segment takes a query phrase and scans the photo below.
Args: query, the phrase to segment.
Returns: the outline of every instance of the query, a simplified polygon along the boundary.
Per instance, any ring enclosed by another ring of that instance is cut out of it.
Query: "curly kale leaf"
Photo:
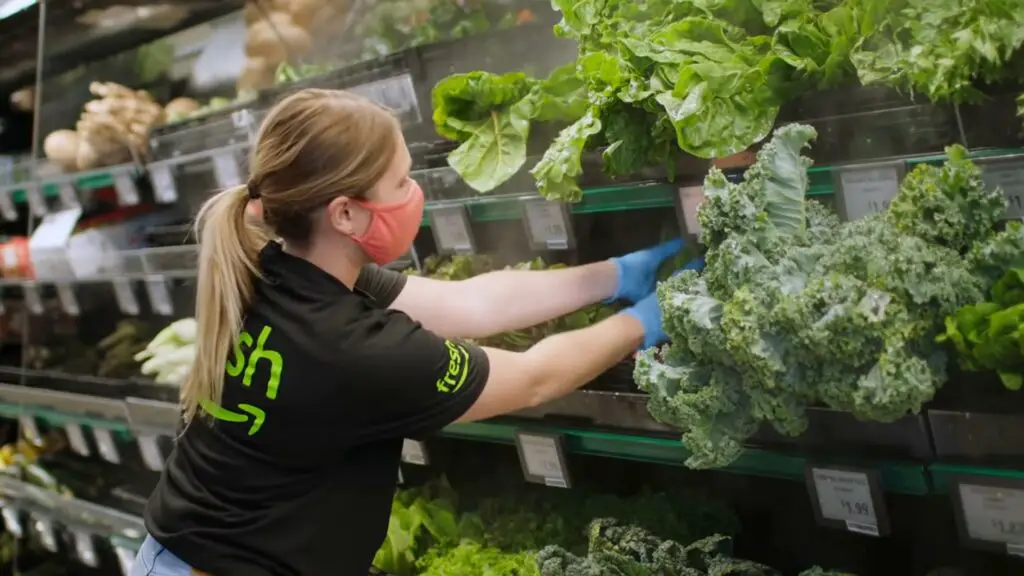
[[[982,298],[990,282],[978,271],[991,269],[994,262],[1023,258],[1012,250],[1024,241],[1019,230],[994,234],[991,225],[1006,206],[999,194],[985,190],[975,166],[956,148],[945,167],[919,170],[901,189],[890,212],[842,224],[806,197],[806,162],[799,153],[815,133],[805,126],[781,127],[739,184],[729,182],[714,169],[706,181],[706,199],[698,213],[709,244],[703,273],[685,272],[658,285],[658,297],[670,345],[640,354],[634,373],[639,387],[650,394],[648,409],[657,420],[683,429],[683,441],[692,454],[686,465],[700,468],[728,465],[740,455],[743,442],[765,421],[783,434],[798,435],[807,428],[806,407],[823,404],[867,420],[890,421],[919,410],[946,378],[944,349],[935,342],[946,316]]]
[[[980,170],[969,159],[963,146],[955,145],[946,149],[948,161],[941,167],[921,164],[908,174],[902,183],[900,193],[893,201],[887,213],[894,227],[904,234],[918,237],[931,243],[946,246],[961,253],[977,242],[989,236],[993,228],[1006,212],[1006,202],[1001,189],[986,189]]]

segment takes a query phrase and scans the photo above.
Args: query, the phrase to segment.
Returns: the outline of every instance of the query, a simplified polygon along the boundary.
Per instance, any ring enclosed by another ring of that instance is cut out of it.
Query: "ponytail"
[[[223,190],[205,202],[196,217],[195,230],[199,248],[199,255],[195,313],[197,325],[196,357],[182,388],[180,394],[185,423],[191,422],[203,403],[210,402],[218,405],[221,400],[226,362],[230,351],[239,337],[244,313],[253,297],[255,279],[259,276],[258,257],[260,251],[269,239],[267,232],[247,217],[248,195],[245,185]]]

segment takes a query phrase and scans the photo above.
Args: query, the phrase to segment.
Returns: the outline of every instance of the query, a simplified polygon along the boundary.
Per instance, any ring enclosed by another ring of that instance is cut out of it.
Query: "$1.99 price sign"
[[[529,482],[562,488],[569,488],[571,484],[564,454],[563,439],[562,435],[525,431],[516,431],[516,445],[525,479]]]
[[[816,519],[820,525],[872,536],[880,536],[888,534],[889,528],[885,504],[877,472],[871,470],[842,467],[808,466],[806,473],[807,486]]]
[[[993,550],[1024,557],[1024,481],[1017,479],[974,476],[956,476],[953,481],[951,492],[960,537],[964,544],[976,548]]]

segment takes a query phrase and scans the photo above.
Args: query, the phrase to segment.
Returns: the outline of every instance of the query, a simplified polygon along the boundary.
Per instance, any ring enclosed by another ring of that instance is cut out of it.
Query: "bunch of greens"
[[[979,171],[960,147],[950,147],[945,166],[919,165],[905,180],[889,211],[843,225],[823,207],[806,197],[809,161],[800,152],[817,135],[810,126],[790,125],[778,129],[739,184],[730,183],[718,169],[712,169],[704,184],[706,198],[697,213],[708,250],[703,274],[687,271],[658,285],[658,296],[671,345],[639,355],[634,376],[640,388],[650,393],[649,410],[656,419],[684,430],[683,440],[692,454],[686,464],[697,469],[729,465],[742,452],[742,442],[767,420],[781,433],[795,436],[806,430],[806,407],[823,404],[867,420],[891,421],[918,410],[946,379],[944,349],[935,343],[943,318],[970,303],[980,301],[989,285],[985,264],[1007,257],[1019,243],[1012,234],[992,232],[1007,207],[1000,191],[986,190]]]
[[[727,536],[715,535],[685,546],[676,541],[660,539],[639,526],[625,524],[613,519],[598,519],[591,524],[589,532],[589,546],[585,556],[578,556],[558,546],[549,546],[540,551],[537,556],[541,576],[780,576],[781,573],[770,567],[730,556],[731,541]]]
[[[964,370],[976,372],[985,371],[995,371],[1005,387],[1012,390],[1020,390],[1024,381],[1024,268],[1012,268],[991,288],[988,301],[966,305],[945,319],[946,331],[938,336],[938,342],[950,342],[954,346],[959,364]]]
[[[1019,0],[902,0],[893,6],[896,10],[878,26],[878,32],[860,44],[851,57],[863,84],[883,83],[923,94],[932,100],[952,100],[958,102],[979,102],[985,98],[977,83],[997,84],[1008,81],[1015,82],[1024,70],[1024,7]]]
[[[416,574],[417,560],[433,547],[446,548],[454,546],[459,541],[459,534],[454,493],[444,480],[436,485],[399,492],[393,500],[387,535],[383,544],[374,557],[373,565],[378,569],[397,576]]]
[[[850,54],[862,37],[871,33],[888,3],[881,0],[814,1],[810,0],[653,0],[640,3],[611,0],[553,0],[552,5],[564,15],[554,32],[579,43],[577,62],[558,69],[545,81],[517,73],[498,75],[481,72],[454,75],[441,81],[433,91],[434,122],[440,135],[462,143],[449,158],[450,165],[476,190],[487,193],[503,183],[523,166],[532,123],[554,122],[566,125],[531,171],[541,194],[550,199],[579,201],[583,154],[587,148],[603,148],[604,170],[612,176],[633,174],[645,166],[664,165],[671,176],[679,149],[702,158],[720,157],[740,152],[769,135],[782,102],[809,88],[832,86],[854,76]]]
[[[536,560],[532,552],[505,552],[496,548],[484,546],[469,540],[463,540],[455,548],[428,554],[421,563],[427,567],[424,571],[420,572],[420,576],[540,576]]]

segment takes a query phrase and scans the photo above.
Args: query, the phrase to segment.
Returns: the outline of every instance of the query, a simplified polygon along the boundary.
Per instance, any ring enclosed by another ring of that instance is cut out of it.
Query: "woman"
[[[479,420],[547,402],[577,389],[639,348],[664,340],[653,287],[657,267],[682,246],[676,241],[608,261],[556,271],[497,271],[457,283],[405,276],[371,265],[390,263],[408,250],[420,226],[424,203],[421,188],[409,177],[411,161],[397,121],[387,111],[363,99],[339,91],[305,90],[285,99],[270,112],[259,131],[249,185],[220,192],[203,206],[197,220],[200,248],[196,314],[200,337],[195,364],[181,391],[185,426],[146,512],[147,537],[131,574],[169,576],[199,573],[223,576],[303,575],[364,576],[386,532],[403,438],[428,436],[451,423]],[[632,308],[587,328],[548,337],[523,353],[478,347],[456,339],[482,337],[536,324],[609,298],[636,302]],[[245,213],[254,206],[269,232],[253,225]]]

